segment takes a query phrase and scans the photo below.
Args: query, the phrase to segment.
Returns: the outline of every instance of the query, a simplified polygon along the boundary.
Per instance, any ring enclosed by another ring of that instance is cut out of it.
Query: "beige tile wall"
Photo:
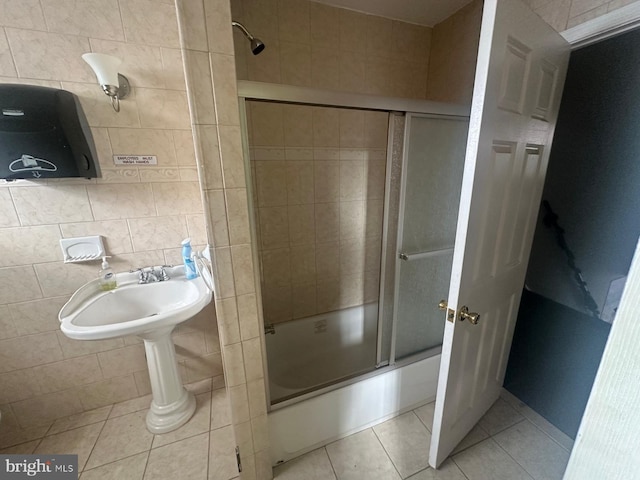
[[[133,338],[88,342],[67,339],[59,330],[57,312],[79,286],[97,276],[99,263],[63,264],[59,238],[102,234],[114,270],[121,271],[136,267],[180,262],[179,247],[181,239],[189,235],[197,246],[207,242],[190,122],[175,8],[174,4],[147,0],[107,1],[28,0],[23,2],[0,0],[0,82],[42,85],[70,90],[79,96],[94,135],[102,177],[90,180],[80,179],[0,182],[0,383],[0,446],[25,440],[57,418],[150,393],[150,388],[142,343]],[[174,335],[183,381],[190,382],[223,374],[213,305],[192,321],[178,328]],[[116,115],[80,54],[91,51],[113,54],[123,59],[121,70],[130,79],[133,89],[131,98],[121,101],[122,111]],[[113,165],[112,154],[157,154],[158,165],[154,167],[122,168]]]
[[[204,189],[203,193],[208,210],[206,218],[207,235],[213,247],[215,284],[215,301],[221,340],[226,383],[228,388],[235,441],[240,450],[243,468],[241,475],[242,480],[272,479],[269,451],[262,341],[262,323],[259,316],[249,223],[248,199],[241,139],[234,59],[230,6],[227,0],[178,0],[181,42],[183,49],[191,123],[196,139],[196,158]]]
[[[470,104],[472,95],[483,5],[482,0],[474,0],[454,14],[437,25],[433,29],[431,51],[428,73],[427,94],[428,99],[437,101]]]
[[[276,323],[375,301],[378,297],[388,118],[388,113],[258,102],[248,102],[252,173],[254,181],[254,209],[258,234],[258,250],[261,270],[263,306],[265,322]]]
[[[233,19],[243,23],[252,34],[264,41],[266,49],[257,56],[251,54],[249,43],[238,30],[234,32],[237,73],[239,79],[315,87],[334,90],[414,98],[425,98],[431,36],[430,28],[334,7],[306,0],[231,0]]]

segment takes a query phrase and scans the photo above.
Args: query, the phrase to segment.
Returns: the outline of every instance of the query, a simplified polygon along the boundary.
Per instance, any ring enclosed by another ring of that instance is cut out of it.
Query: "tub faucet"
[[[145,284],[166,281],[170,278],[165,269],[169,266],[163,265],[165,266],[139,268],[131,272],[138,272],[138,284]]]

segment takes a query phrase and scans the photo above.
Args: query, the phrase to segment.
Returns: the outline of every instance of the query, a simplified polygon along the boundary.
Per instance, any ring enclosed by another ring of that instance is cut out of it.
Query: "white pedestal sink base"
[[[150,378],[153,399],[146,420],[148,430],[152,433],[157,434],[167,433],[178,428],[187,422],[194,414],[196,407],[195,397],[184,389],[179,374],[174,345],[171,336],[172,327],[168,327],[153,332],[140,335],[144,342]]]
[[[146,419],[147,427],[150,432],[156,434],[166,433],[174,430],[185,424],[194,414],[196,407],[196,401],[194,396],[183,388],[184,398],[174,404],[166,406],[157,406],[153,400],[150,409],[147,414]]]

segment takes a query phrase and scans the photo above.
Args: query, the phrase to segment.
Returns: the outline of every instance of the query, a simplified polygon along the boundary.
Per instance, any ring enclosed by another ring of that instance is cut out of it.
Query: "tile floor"
[[[572,441],[508,393],[504,391],[502,397],[454,451],[437,472],[427,466],[427,462],[434,403],[425,405],[376,426],[339,440],[274,468],[275,480],[465,480],[561,479],[572,447]],[[145,417],[151,397],[143,397],[57,420],[39,437],[2,449],[0,453],[77,453],[79,457],[80,480],[155,480],[174,479],[229,480],[237,478],[228,405],[224,388],[212,388],[211,382],[202,382],[188,387],[196,394],[197,410],[193,418],[178,430],[162,435],[152,435],[145,427]]]
[[[511,395],[505,390],[501,397],[437,471],[428,467],[428,451],[430,442],[434,403],[428,404],[378,425],[335,442],[274,468],[274,478],[278,480],[454,480],[547,480],[562,479],[573,441]]]
[[[0,453],[16,453],[20,454],[41,453],[55,454],[78,453],[78,464],[81,480],[162,480],[166,479],[213,480],[230,480],[238,476],[233,449],[233,436],[226,393],[224,388],[212,389],[211,379],[187,387],[196,395],[197,411],[189,422],[175,431],[161,435],[152,435],[146,428],[145,417],[152,397],[146,396],[58,420],[48,427],[44,436],[2,449]],[[11,442],[6,435],[3,443]]]

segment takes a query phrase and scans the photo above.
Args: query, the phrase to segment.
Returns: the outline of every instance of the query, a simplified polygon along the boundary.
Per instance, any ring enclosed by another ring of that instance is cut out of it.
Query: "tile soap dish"
[[[62,250],[64,259],[64,263],[85,262],[86,261],[99,260],[106,255],[101,236],[89,236],[85,237],[81,237],[60,239],[60,243]]]

